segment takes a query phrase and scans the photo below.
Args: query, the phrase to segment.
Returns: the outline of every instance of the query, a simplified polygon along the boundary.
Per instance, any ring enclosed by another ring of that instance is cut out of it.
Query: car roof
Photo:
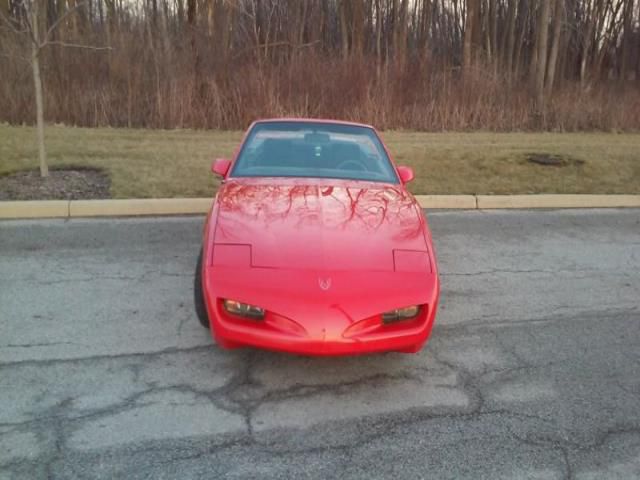
[[[302,118],[285,117],[281,118],[274,118],[260,119],[253,122],[253,124],[266,123],[284,122],[305,123],[318,123],[333,124],[354,126],[375,129],[372,125],[362,123],[347,121],[328,119],[306,118]]]

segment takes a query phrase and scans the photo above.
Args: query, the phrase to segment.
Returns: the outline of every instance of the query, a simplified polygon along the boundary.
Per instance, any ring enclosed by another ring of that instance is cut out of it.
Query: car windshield
[[[394,169],[376,133],[370,128],[352,125],[324,123],[300,122],[265,122],[256,124],[249,133],[231,173],[231,177],[300,177],[345,179],[394,183],[399,183]]]

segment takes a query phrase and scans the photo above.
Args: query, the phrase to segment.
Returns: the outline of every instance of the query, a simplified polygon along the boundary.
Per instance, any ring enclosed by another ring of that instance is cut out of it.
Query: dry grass
[[[446,194],[455,193],[498,194],[556,193],[640,193],[640,135],[634,134],[581,133],[569,134],[543,133],[453,133],[441,134],[388,132],[382,135],[388,142],[397,162],[409,164],[415,169],[418,180],[412,189],[416,193]],[[569,165],[560,167],[532,164],[525,160],[530,153],[542,153],[558,155],[570,159]]]
[[[414,193],[442,194],[473,193],[481,194],[540,193],[640,193],[640,134],[577,133],[573,134],[535,133],[424,133],[387,131],[383,136],[397,162],[412,166],[416,172],[416,179],[410,186]],[[240,132],[176,130],[146,130],[99,128],[94,129],[51,126],[46,131],[50,165],[79,165],[103,168],[110,174],[114,198],[211,196],[216,188],[216,182],[209,169],[210,161],[217,156],[230,156],[242,136]],[[0,174],[18,170],[38,167],[34,128],[0,125]],[[570,159],[568,166],[542,166],[526,162],[526,156],[531,153],[545,153],[557,155]]]

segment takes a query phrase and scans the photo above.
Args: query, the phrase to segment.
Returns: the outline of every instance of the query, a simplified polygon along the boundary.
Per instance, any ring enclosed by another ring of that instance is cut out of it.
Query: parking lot
[[[252,350],[220,351],[196,319],[192,302],[193,272],[202,234],[202,217],[52,221],[0,221],[0,478],[448,478],[625,479],[640,477],[640,210],[566,210],[560,211],[431,212],[429,218],[438,255],[442,284],[441,304],[431,340],[419,355],[390,354],[337,358],[309,358]]]

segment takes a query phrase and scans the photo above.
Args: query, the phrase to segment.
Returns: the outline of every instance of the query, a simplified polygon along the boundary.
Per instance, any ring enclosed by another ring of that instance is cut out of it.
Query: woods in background
[[[86,126],[244,128],[254,118],[286,115],[341,118],[369,122],[384,128],[407,128],[424,130],[605,129],[640,130],[640,0],[117,0],[0,0],[0,12],[7,21],[0,29],[0,121],[32,124],[36,115],[30,65],[31,45],[19,31],[37,1],[42,32],[51,31],[50,47],[39,51],[47,121]],[[91,45],[105,50],[77,48],[73,45]]]

